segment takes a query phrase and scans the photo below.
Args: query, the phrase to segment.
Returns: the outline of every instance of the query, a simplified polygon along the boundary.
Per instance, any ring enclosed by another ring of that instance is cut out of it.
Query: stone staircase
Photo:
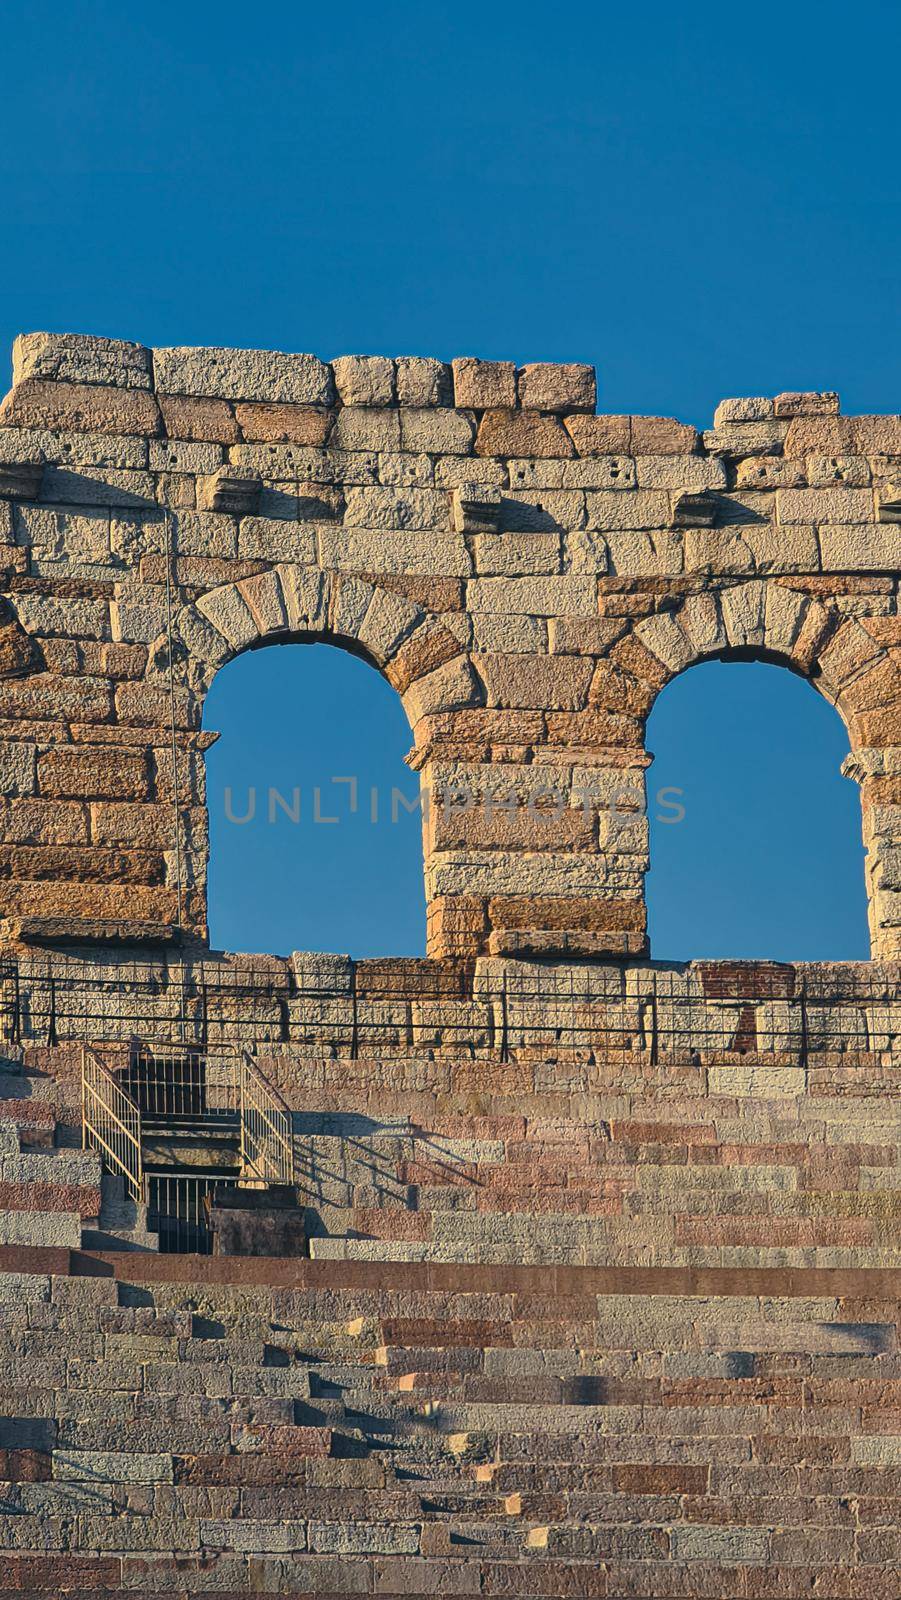
[[[688,1274],[578,1268],[452,1267],[72,1254],[70,1274],[49,1271],[61,1254],[24,1249],[0,1261],[0,1543],[5,1552],[0,1593],[379,1595],[698,1597],[822,1596],[826,1600],[885,1600],[895,1592],[901,1548],[901,1359],[898,1352],[899,1273],[861,1273],[843,1294],[836,1273],[759,1273],[755,1289],[722,1270],[692,1286]]]

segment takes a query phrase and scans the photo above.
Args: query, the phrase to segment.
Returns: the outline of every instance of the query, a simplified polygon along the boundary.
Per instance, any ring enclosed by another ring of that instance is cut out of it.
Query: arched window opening
[[[398,695],[371,665],[334,646],[302,643],[257,649],[237,658],[218,673],[207,698],[203,724],[222,735],[207,755],[207,800],[210,822],[209,919],[212,946],[231,950],[285,954],[293,950],[345,952],[357,957],[423,954],[425,942],[422,830],[418,778],[402,762],[412,738]]]
[[[686,671],[661,693],[648,723],[647,746],[655,758],[647,776],[652,861],[647,890],[651,952],[656,959],[735,958],[786,960],[867,959],[869,954],[859,792],[838,770],[848,751],[847,735],[838,713],[810,685],[783,667],[760,663],[710,661]]]

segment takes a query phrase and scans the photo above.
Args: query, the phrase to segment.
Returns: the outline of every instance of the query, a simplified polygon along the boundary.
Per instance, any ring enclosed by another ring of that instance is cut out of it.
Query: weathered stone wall
[[[325,638],[366,655],[399,691],[414,734],[413,763],[432,801],[424,829],[430,955],[639,954],[645,949],[645,719],[657,693],[675,674],[710,655],[769,658],[805,675],[838,707],[850,735],[849,773],[861,783],[873,955],[889,959],[901,949],[901,619],[898,612],[901,417],[843,417],[830,393],[723,401],[708,433],[662,418],[595,415],[595,375],[590,367],[346,357],[328,365],[306,355],[200,349],[156,350],[100,339],[30,334],[15,343],[13,388],[0,408],[0,670],[0,914],[5,940],[206,938],[206,855],[203,700],[217,669],[237,653],[270,640]],[[476,807],[436,803],[461,788],[480,798]]]

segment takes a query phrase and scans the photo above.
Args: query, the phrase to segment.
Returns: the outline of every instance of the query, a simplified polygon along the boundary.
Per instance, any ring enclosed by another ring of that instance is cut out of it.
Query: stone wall
[[[413,732],[412,762],[430,799],[424,834],[430,955],[636,955],[645,951],[645,719],[658,691],[676,674],[708,656],[773,659],[808,677],[842,713],[851,744],[847,772],[861,783],[873,956],[890,959],[901,950],[901,620],[898,613],[901,417],[843,417],[832,393],[723,401],[706,433],[668,419],[596,415],[594,370],[575,366],[345,357],[328,365],[308,355],[199,349],[157,350],[102,339],[35,334],[15,342],[13,388],[0,407],[0,783],[0,926],[6,941],[207,939],[204,752],[216,734],[201,729],[204,698],[217,669],[239,652],[269,641],[324,638],[366,656],[398,690]]]

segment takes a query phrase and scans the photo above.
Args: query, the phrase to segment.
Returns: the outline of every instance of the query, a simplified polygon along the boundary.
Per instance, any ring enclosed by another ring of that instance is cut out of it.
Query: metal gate
[[[148,1172],[147,1176],[148,1230],[158,1233],[160,1253],[210,1255],[213,1248],[213,1235],[209,1227],[205,1201],[215,1189],[236,1187],[238,1179],[216,1174],[192,1175],[170,1172],[162,1173]]]

